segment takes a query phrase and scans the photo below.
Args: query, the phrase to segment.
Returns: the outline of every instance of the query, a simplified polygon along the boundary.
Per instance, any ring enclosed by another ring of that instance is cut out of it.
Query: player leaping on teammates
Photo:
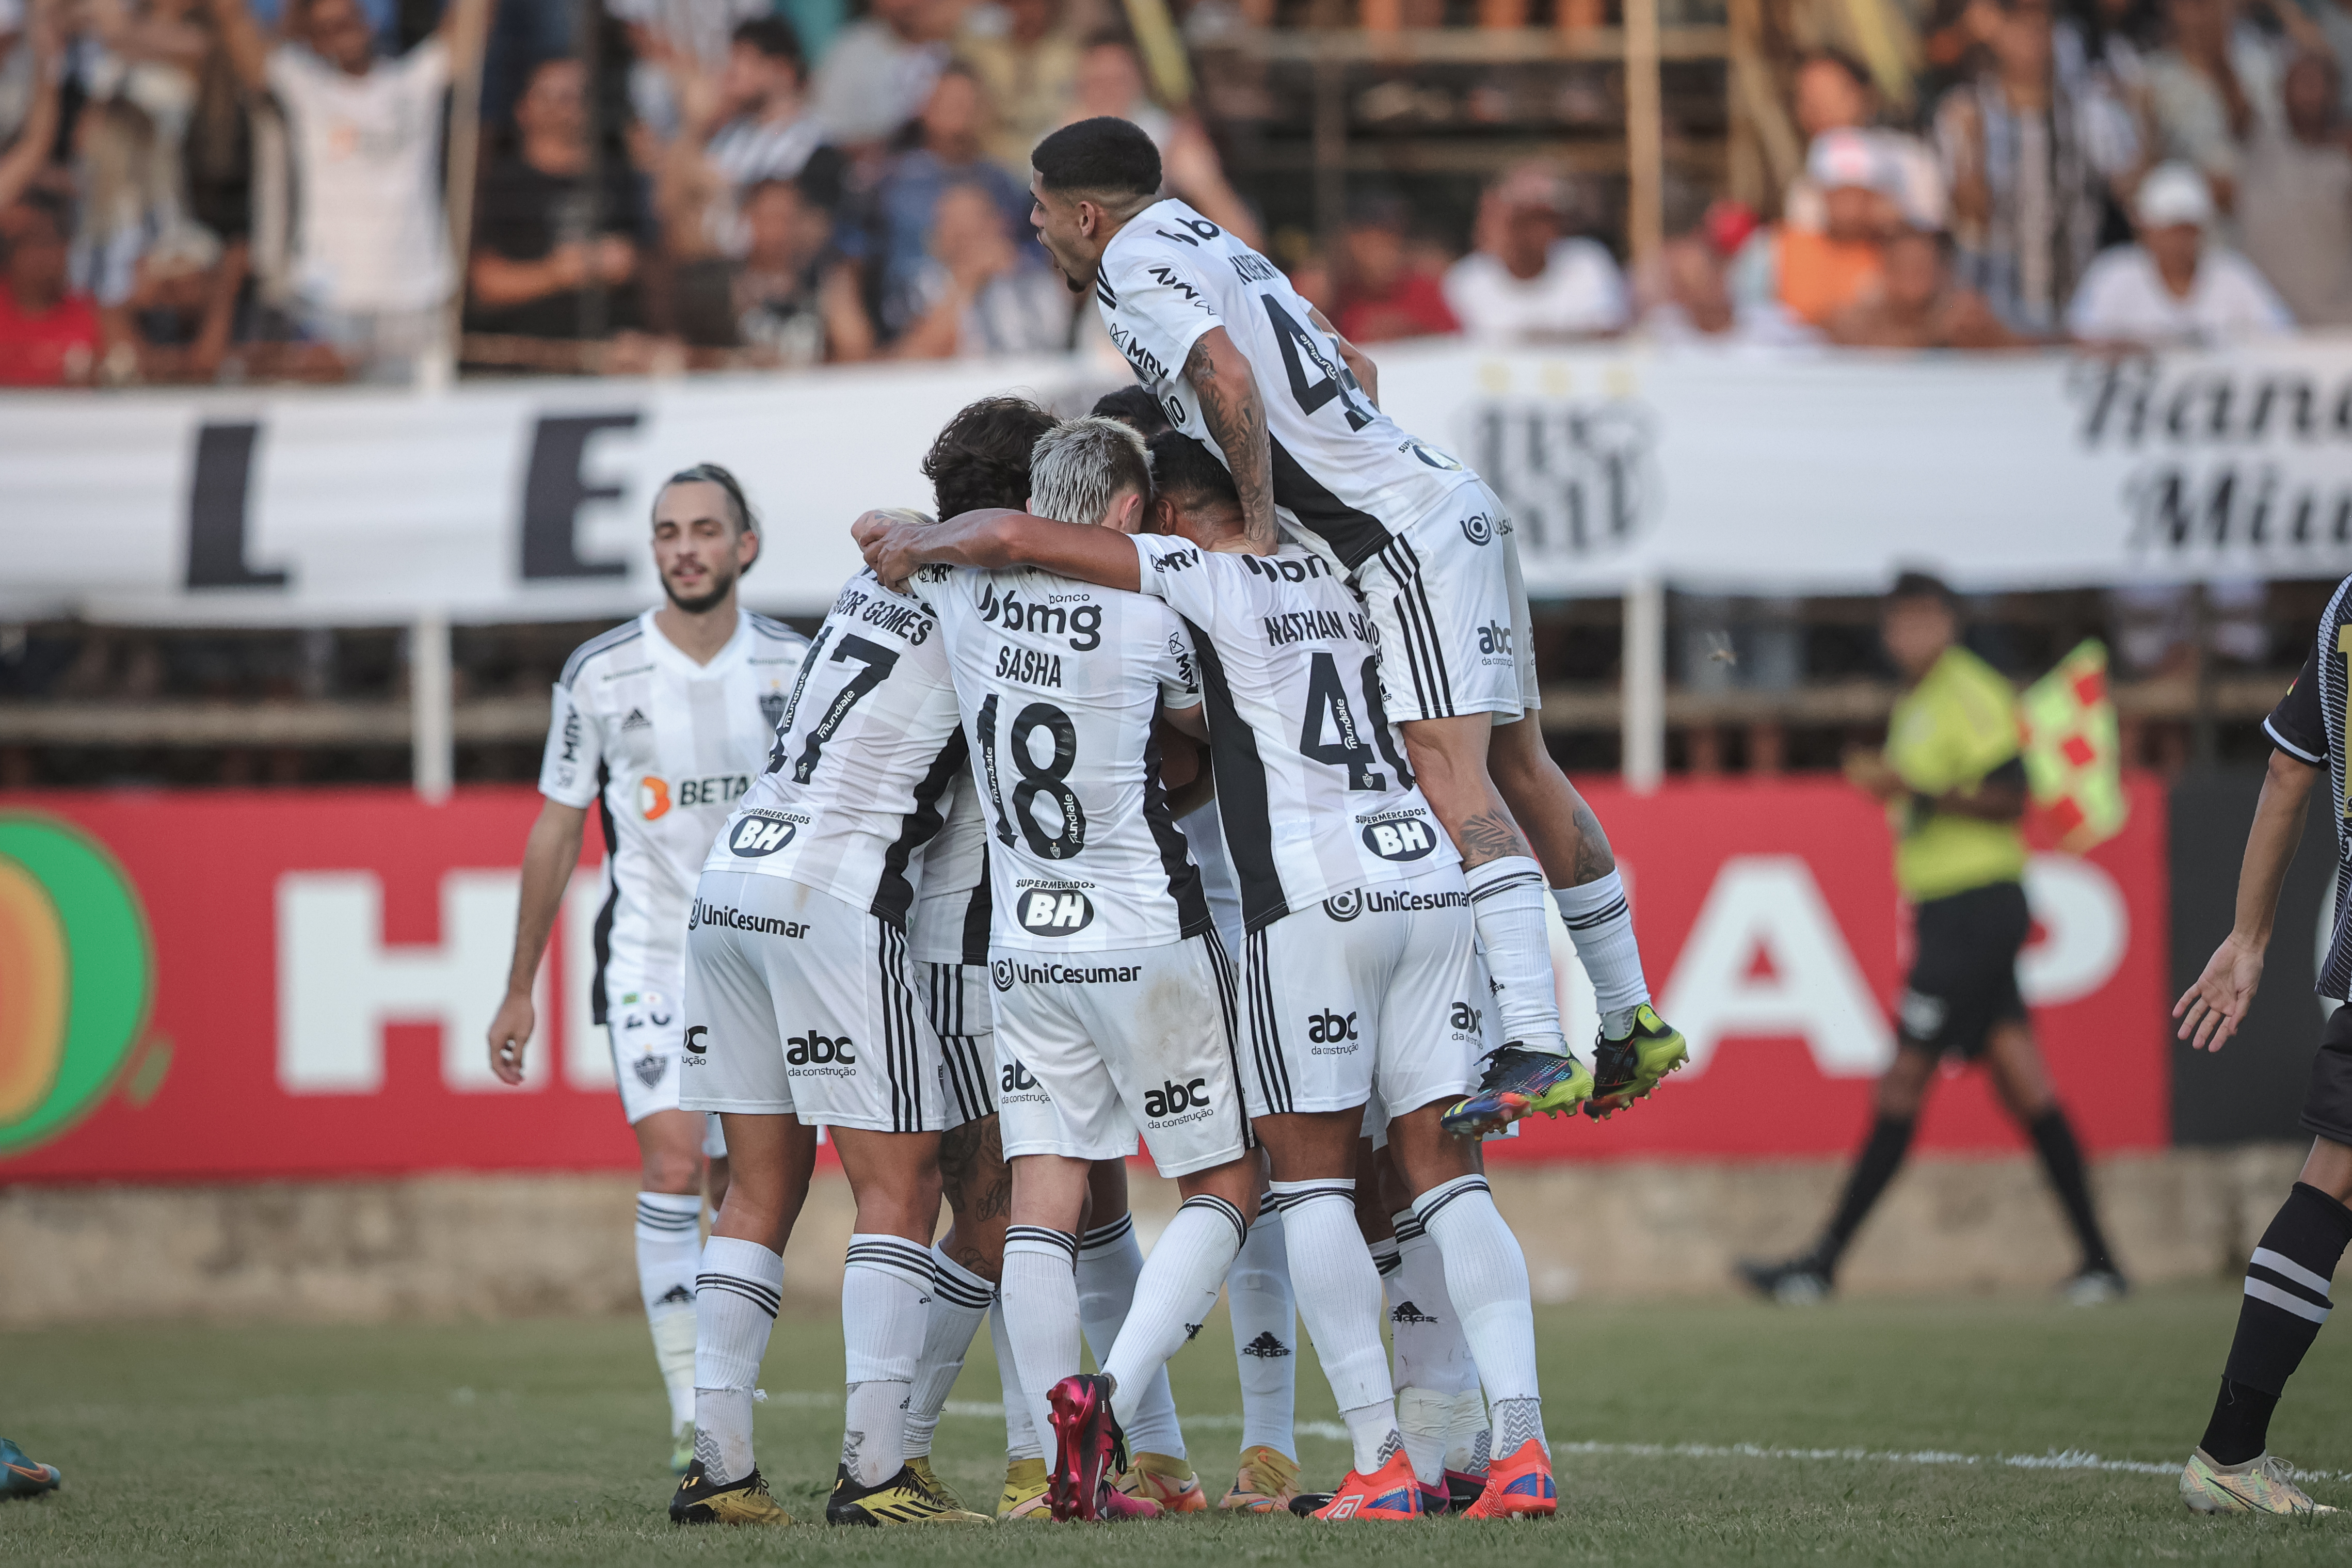
[[[1475,1167],[1475,1145],[1444,1130],[1444,1109],[1471,1088],[1483,1037],[1465,1018],[1481,998],[1468,888],[1382,711],[1370,617],[1324,558],[1301,547],[1259,552],[1242,531],[1228,476],[1200,443],[1171,429],[1144,445],[1122,426],[1087,418],[1041,442],[1034,475],[1039,510],[1049,511],[1073,462],[1090,458],[1109,479],[1062,511],[1105,521],[1093,527],[1000,511],[935,524],[860,522],[858,532],[879,577],[897,581],[928,562],[962,567],[931,590],[984,613],[943,612],[961,684],[981,654],[1000,649],[975,729],[991,784],[1017,771],[1033,801],[1013,805],[1032,849],[1060,847],[1074,872],[1095,877],[1084,812],[1065,799],[1055,842],[1028,813],[1047,789],[1024,731],[1053,728],[1055,780],[1070,776],[1092,737],[1059,720],[1058,695],[1010,714],[1029,689],[1080,685],[1056,647],[1034,663],[1022,635],[1093,584],[1106,616],[1146,595],[1175,611],[1202,687],[1219,811],[1243,902],[1247,948],[1242,1094],[1274,1168],[1267,1201],[1284,1215],[1291,1281],[1353,1443],[1353,1468],[1317,1518],[1418,1519],[1427,1494],[1444,1495],[1442,1447],[1419,1476],[1402,1441],[1381,1333],[1381,1279],[1355,1221],[1359,1133],[1371,1101],[1421,1221],[1440,1245],[1449,1291],[1494,1404],[1497,1451],[1473,1517],[1552,1513],[1558,1497],[1543,1437],[1525,1260]],[[1137,1346],[1123,1331],[1100,1376],[1066,1375],[1052,1386],[1056,1483],[1080,1517],[1093,1517],[1101,1460],[1120,1443],[1113,1411],[1135,1405],[1123,1383],[1175,1348],[1148,1327]],[[1116,1005],[1126,987],[1093,979],[1065,993],[1108,1065],[1161,1071],[1159,1055],[1123,1063]],[[1065,935],[1055,894],[1013,894],[1047,952]],[[1065,1141],[1090,1103],[1066,1100],[1061,1074],[1039,1071]],[[1076,1363],[1074,1342],[1051,1368],[1037,1370],[1014,1325],[1025,1388]],[[1232,1255],[1214,1227],[1199,1225],[1201,1262],[1221,1271]],[[1195,1319],[1214,1300],[1216,1272],[1197,1272],[1205,1299],[1172,1303]],[[1006,1150],[1015,1155],[1016,1212],[1026,1171],[1008,1100]],[[1000,1047],[1026,1059],[1030,1049],[1001,1016]],[[988,738],[997,721],[1010,722],[1000,771]],[[1156,1156],[1169,1133],[1148,1121]],[[1012,995],[1032,984],[1018,963]],[[1111,680],[1094,664],[1088,691]],[[1135,531],[1148,497],[1150,533]]]
[[[1651,1011],[1628,907],[1601,826],[1549,755],[1532,715],[1538,705],[1529,616],[1509,521],[1494,492],[1451,457],[1401,429],[1378,408],[1373,367],[1261,256],[1177,199],[1160,200],[1161,162],[1149,135],[1127,121],[1097,117],[1062,128],[1033,151],[1034,225],[1073,290],[1092,292],[1112,341],[1182,433],[1205,439],[1234,476],[1249,544],[1266,552],[1278,546],[1277,510],[1337,558],[1378,626],[1384,695],[1424,795],[1459,848],[1507,1041],[1477,1092],[1449,1112],[1448,1125],[1465,1131],[1585,1101],[1596,1116],[1644,1094],[1686,1058],[1685,1039]],[[1595,988],[1603,1023],[1591,1070],[1568,1051],[1555,1000],[1542,901],[1547,881]]]
[[[535,1022],[532,991],[545,945],[579,855],[588,807],[598,807],[606,851],[591,989],[593,1020],[606,1029],[624,1110],[637,1138],[644,1167],[635,1236],[640,1289],[671,1407],[673,1468],[684,1472],[691,1457],[695,1352],[695,1289],[706,1153],[714,1210],[727,1188],[725,1149],[713,1117],[679,1110],[688,908],[702,862],[722,821],[761,769],[808,643],[786,625],[737,609],[737,582],[759,556],[759,530],[738,482],[725,468],[705,464],[673,475],[654,499],[651,548],[667,603],[584,643],[569,658],[556,684],[540,788],[546,801],[527,841],[509,989],[488,1031],[490,1064],[502,1081],[520,1085]]]
[[[2294,1468],[2267,1450],[2269,1422],[2284,1391],[2331,1311],[2333,1277],[2352,1235],[2352,1006],[2338,1006],[2327,1018],[2313,1062],[2301,1125],[2315,1138],[2295,1184],[2252,1250],[2243,1282],[2244,1298],[2212,1415],[2179,1481],[2185,1504],[2199,1512],[2332,1513],[2295,1484]],[[2299,677],[2264,724],[2274,746],[2244,853],[2231,931],[2173,1011],[2192,1047],[2219,1051],[2243,1022],[2260,983],[2284,881],[2300,839],[2311,790],[2326,772],[2335,803],[2351,802],[2347,772],[2347,659],[2352,659],[2352,577],[2331,598]],[[2315,990],[2341,1004],[2352,992],[2352,812],[2336,808],[2337,855],[2335,927]]]

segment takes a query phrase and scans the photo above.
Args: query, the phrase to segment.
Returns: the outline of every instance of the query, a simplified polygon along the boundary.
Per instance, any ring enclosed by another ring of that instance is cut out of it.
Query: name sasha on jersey
[[[1060,689],[1063,685],[1061,656],[1054,652],[1002,645],[1000,648],[994,673],[998,679],[1025,685]]]

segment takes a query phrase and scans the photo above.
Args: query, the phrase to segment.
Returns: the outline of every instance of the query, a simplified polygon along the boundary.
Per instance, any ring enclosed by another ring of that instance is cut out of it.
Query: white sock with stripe
[[[1076,1272],[1085,1338],[1098,1367],[1106,1365],[1131,1308],[1145,1259],[1133,1232],[1132,1215],[1124,1213],[1087,1232],[1081,1239]],[[1139,1399],[1135,1419],[1124,1422],[1130,1452],[1150,1452],[1183,1458],[1186,1452],[1165,1369],[1157,1370]]]
[[[1141,1449],[1141,1439],[1133,1435],[1143,1400],[1170,1357],[1196,1333],[1209,1316],[1246,1233],[1246,1221],[1232,1203],[1208,1194],[1185,1199],[1143,1264],[1126,1320],[1101,1369],[1114,1380],[1113,1409],[1130,1432],[1130,1449]]]
[[[1461,1321],[1462,1331],[1493,1407],[1495,1453],[1507,1457],[1531,1437],[1542,1443],[1538,1383],[1528,1281],[1522,1251],[1494,1205],[1486,1178],[1473,1173],[1443,1184],[1414,1199],[1413,1211],[1444,1258],[1447,1289]]]
[[[1243,1401],[1242,1448],[1264,1445],[1296,1459],[1295,1411],[1297,1314],[1282,1214],[1264,1205],[1226,1279],[1226,1292]]]
[[[724,1485],[751,1474],[755,1468],[752,1442],[752,1394],[780,1302],[784,1264],[780,1255],[754,1242],[713,1236],[704,1248],[695,1295],[697,1331],[695,1355],[696,1420],[695,1454],[713,1484]]]
[[[1634,1009],[1651,1000],[1620,873],[1613,870],[1605,877],[1580,886],[1551,889],[1551,895],[1594,989],[1605,1038],[1622,1039],[1632,1031]]]
[[[920,1243],[887,1234],[859,1233],[850,1237],[842,1291],[846,1399],[841,1461],[856,1485],[871,1488],[891,1479],[905,1464],[904,1427],[913,1381],[925,1337],[931,1283],[931,1252]]]
[[[1399,1439],[1393,1394],[1380,1325],[1382,1294],[1379,1272],[1354,1222],[1354,1181],[1345,1178],[1273,1183],[1269,1199],[1284,1216],[1291,1275],[1300,1310],[1350,1435],[1357,1473],[1368,1476],[1378,1469]]]
[[[1043,1458],[1043,1451],[1020,1378],[1018,1365],[1005,1321],[1001,1291],[988,1312],[988,1321],[998,1370],[1006,1431],[1006,1450],[1008,1461]]]
[[[1076,1237],[1045,1226],[1013,1225],[1007,1230],[1000,1289],[1003,1315],[1032,1427],[1042,1448],[1052,1444],[1049,1395],[1057,1382],[1082,1371],[1078,1288],[1074,1270],[1077,1249]]]
[[[701,1195],[641,1192],[637,1194],[635,1243],[641,1293],[659,1369],[670,1401],[672,1427],[692,1423],[695,1415],[694,1328],[694,1281],[701,1251]]]
[[[1528,1050],[1561,1056],[1568,1051],[1559,1017],[1544,910],[1544,877],[1539,864],[1529,856],[1515,855],[1486,861],[1465,872],[1476,931],[1494,983],[1503,1040]]]
[[[944,1406],[961,1371],[974,1336],[994,1299],[994,1286],[965,1268],[935,1245],[930,1251],[933,1284],[923,1343],[918,1362],[905,1422],[904,1446],[908,1457],[929,1456]]]
[[[1462,1389],[1476,1390],[1479,1379],[1446,1285],[1444,1257],[1410,1207],[1392,1215],[1398,1251],[1396,1268],[1385,1276],[1394,1353],[1394,1378],[1401,1433],[1418,1478],[1433,1485],[1443,1481],[1457,1398]]]

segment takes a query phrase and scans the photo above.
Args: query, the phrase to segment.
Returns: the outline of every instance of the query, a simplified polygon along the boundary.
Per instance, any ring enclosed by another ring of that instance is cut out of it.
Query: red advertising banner
[[[0,1181],[223,1179],[375,1174],[427,1170],[619,1168],[635,1163],[604,1043],[585,1005],[595,879],[575,881],[541,987],[540,1029],[524,1087],[506,1089],[489,1075],[482,1042],[509,962],[520,848],[539,798],[526,788],[466,790],[438,807],[395,791],[0,795]],[[1866,1122],[1870,1082],[1887,1058],[1905,941],[1881,814],[1839,783],[1686,783],[1639,798],[1601,784],[1588,791],[1620,855],[1660,1008],[1692,1037],[1696,1059],[1652,1101],[1605,1124],[1543,1121],[1489,1152],[1502,1159],[1812,1155],[1845,1150]],[[2129,827],[2088,857],[2037,856],[2028,881],[2038,925],[2021,975],[2053,1070],[2086,1142],[2101,1151],[2167,1142],[2165,795],[2152,780],[2133,781]],[[1922,1124],[1922,1145],[1946,1151],[2009,1150],[2016,1137],[1975,1075],[1939,1087]],[[1563,984],[1571,1038],[1590,1030],[1591,994],[1571,964]]]

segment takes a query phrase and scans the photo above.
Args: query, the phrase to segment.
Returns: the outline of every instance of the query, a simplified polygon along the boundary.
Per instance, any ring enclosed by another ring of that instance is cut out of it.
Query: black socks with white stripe
[[[2298,1182],[2265,1232],[2251,1258],[2244,1282],[2244,1300],[2212,1417],[2200,1447],[2211,1460],[2224,1466],[2244,1463],[2264,1452],[2270,1417],[2287,1383],[2315,1340],[2330,1310],[2332,1276],[2352,1236],[2352,1210],[2313,1186]]]
[[[754,1242],[713,1236],[706,1245],[696,1290],[697,1336],[695,1356],[696,1411],[695,1455],[714,1484],[722,1485],[748,1477],[755,1468],[752,1446],[753,1390],[779,1306],[783,1267],[780,1255]]]

